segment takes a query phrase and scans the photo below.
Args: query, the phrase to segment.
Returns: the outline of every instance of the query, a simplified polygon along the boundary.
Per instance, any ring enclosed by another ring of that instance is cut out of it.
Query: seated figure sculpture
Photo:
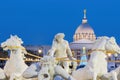
[[[73,56],[69,46],[68,41],[64,40],[64,35],[65,37],[64,33],[59,33],[55,35],[51,49],[48,51],[48,55],[55,57],[59,59],[61,59],[56,63],[59,65],[61,65],[69,74],[69,66],[71,63],[65,60],[74,60],[76,59],[71,56]],[[77,63],[75,62],[73,62],[73,69],[76,69]]]

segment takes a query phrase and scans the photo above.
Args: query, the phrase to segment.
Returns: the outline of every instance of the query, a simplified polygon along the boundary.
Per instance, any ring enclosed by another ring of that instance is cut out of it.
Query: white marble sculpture
[[[3,70],[0,68],[0,80],[2,80],[6,78],[6,77]]]
[[[1,44],[1,47],[5,50],[10,50],[10,58],[6,63],[4,67],[4,71],[6,75],[9,79],[10,80],[24,80],[22,76],[22,74],[26,69],[28,67],[25,63],[23,59],[24,57],[25,52],[26,54],[25,48],[22,46],[23,42],[20,38],[15,35],[16,36],[12,36],[11,34],[11,37]]]
[[[45,56],[40,60],[41,64],[41,69],[38,74],[38,79],[41,80],[53,80],[53,79],[55,72],[54,68],[55,66],[55,58],[47,56]]]
[[[70,77],[71,80],[75,80],[72,78],[73,77],[69,75],[60,65],[56,65],[56,59],[54,57],[50,56],[44,56],[41,60],[41,69],[39,73],[38,74],[38,79],[41,80],[54,80],[54,76],[58,75],[62,77],[63,77],[63,78],[68,80]]]
[[[78,70],[73,72],[72,76],[77,80],[89,80],[87,79],[97,80],[97,76],[101,76],[105,74],[107,74],[107,62],[106,58],[107,56],[106,51],[108,51],[120,53],[120,49],[116,42],[114,37],[109,38],[107,37],[99,37],[95,42],[93,48],[92,47],[92,52],[90,58],[90,60],[89,60],[87,65],[83,68],[79,69]],[[112,80],[116,80],[116,78],[112,78],[114,79]],[[114,77],[114,75],[112,76]]]
[[[38,74],[41,68],[41,63],[39,62],[35,63],[34,63],[29,66],[23,73],[24,74],[22,74],[24,78],[31,78],[33,80],[38,80]]]
[[[62,77],[62,79],[70,80],[74,80],[76,79],[72,79],[74,78],[68,74],[60,65],[56,65],[56,59],[54,57],[50,56],[45,56],[41,59],[40,60],[40,70],[41,71],[37,72],[38,76],[38,79],[36,80],[54,80],[55,75],[56,76],[58,76]],[[29,67],[29,69],[23,73],[23,76],[27,78],[31,78],[32,76],[32,74],[29,75],[29,73],[33,73],[31,72],[35,73],[37,71],[32,70],[32,67]],[[34,70],[36,68],[34,65]],[[33,75],[34,77],[34,74]]]
[[[75,57],[74,59],[70,48],[69,45],[68,41],[64,40],[64,35],[65,37],[64,33],[60,33],[56,34],[53,41],[52,48],[48,51],[48,55],[55,57],[59,59],[61,58],[63,60],[60,60],[56,63],[64,67],[65,70],[69,73],[70,73],[70,68],[69,67],[71,63],[70,61],[65,61],[68,60],[75,60]],[[73,70],[75,70],[77,65],[77,63],[75,62],[73,62]]]
[[[120,66],[118,67],[114,70],[113,70],[106,74],[101,77],[102,80],[114,80],[112,79],[116,80],[120,80],[120,77],[117,75],[120,75]]]

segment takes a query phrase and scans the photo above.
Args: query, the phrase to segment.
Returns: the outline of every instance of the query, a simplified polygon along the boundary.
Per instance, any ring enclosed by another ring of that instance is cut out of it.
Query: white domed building
[[[84,39],[88,40],[93,41],[97,38],[96,37],[93,30],[89,24],[87,23],[87,19],[83,19],[82,22],[82,24],[76,29],[73,39],[74,37],[74,41],[78,41]]]
[[[79,26],[78,27],[76,30],[74,35],[73,36],[73,42],[70,43],[70,47],[73,52],[75,58],[80,59],[81,55],[82,52],[83,54],[83,48],[86,52],[87,54],[91,49],[93,44],[96,39],[96,36],[93,29],[92,28],[88,23],[88,21],[86,15],[86,10],[84,10],[84,18],[82,20],[82,24]]]

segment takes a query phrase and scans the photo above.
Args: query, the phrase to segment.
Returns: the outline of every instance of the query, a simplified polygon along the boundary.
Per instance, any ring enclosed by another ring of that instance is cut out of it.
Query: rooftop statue
[[[52,45],[52,48],[48,51],[48,55],[52,56],[59,59],[63,59],[61,60],[60,60],[56,63],[59,65],[63,66],[64,69],[69,73],[70,72],[69,67],[71,63],[67,61],[64,60],[75,60],[75,57],[74,59],[71,51],[71,50],[69,46],[69,44],[67,40],[64,40],[65,35],[63,34],[65,33],[59,33],[55,35]],[[73,62],[73,67],[75,71],[77,64],[76,62]]]
[[[107,52],[112,52],[113,54],[120,53],[120,49],[116,42],[115,38],[114,37],[108,38],[110,37],[99,37],[95,42],[93,47],[92,50],[91,54],[90,59],[88,62],[88,63],[84,68],[78,69],[79,70],[73,72],[72,76],[77,80],[89,80],[87,79],[97,80],[97,76],[101,77],[101,76],[106,74],[108,73],[107,70],[107,59],[106,61],[107,56]],[[114,75],[112,75],[113,79],[113,80],[117,80],[116,76]]]
[[[69,70],[69,66],[70,62],[68,61],[63,61],[66,60],[75,60],[72,55],[72,53],[69,47],[69,45],[67,41],[63,39],[65,35],[62,33],[57,33],[59,34],[55,35],[55,39],[54,37],[52,48],[49,50],[47,55],[43,56],[44,57],[40,59],[39,65],[38,69],[39,67],[40,69],[39,71],[35,71],[37,70],[37,66],[36,68],[34,64],[34,67],[33,65],[28,68],[23,74],[24,77],[26,78],[30,78],[38,76],[38,80],[54,80],[54,76],[56,80],[56,77],[55,76],[59,77],[58,76],[60,77],[58,78],[62,77],[62,79],[73,80],[75,80],[71,77],[73,76],[70,76],[68,72]],[[73,68],[76,69],[77,63],[75,62],[73,62],[73,66],[74,64]],[[64,70],[63,68],[64,66]],[[29,74],[30,72],[30,76]]]

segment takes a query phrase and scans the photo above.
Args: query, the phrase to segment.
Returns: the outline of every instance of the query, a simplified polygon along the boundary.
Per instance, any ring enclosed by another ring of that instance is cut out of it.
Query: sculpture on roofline
[[[16,80],[14,79],[19,80],[26,80],[26,79],[22,77],[23,72],[25,71],[28,66],[26,65],[23,58],[24,58],[24,54],[27,53],[24,47],[22,46],[23,42],[24,41],[20,40],[22,39],[15,35],[16,36],[13,36],[11,35],[9,39],[8,39],[4,42],[1,44],[1,47],[5,50],[10,50],[10,58],[6,63],[4,67],[4,71],[7,78],[9,78],[9,80]]]
[[[62,66],[68,73],[71,73],[69,67],[72,63],[73,69],[74,70],[75,70],[77,65],[77,62],[71,62],[66,60],[75,60],[75,57],[74,59],[71,51],[71,50],[69,46],[69,44],[67,40],[64,40],[65,35],[63,34],[65,33],[59,33],[55,35],[52,45],[51,49],[48,51],[48,55],[52,56],[56,58],[60,59],[57,63],[57,64]]]
[[[26,78],[30,78],[36,76],[38,76],[38,80],[56,80],[57,77],[57,80],[59,76],[59,80],[61,76],[61,79],[74,80],[76,80],[72,78],[68,72],[70,62],[64,61],[65,60],[75,60],[72,56],[71,49],[70,51],[69,45],[67,41],[62,38],[64,38],[64,34],[62,33],[57,33],[59,34],[55,35],[55,38],[53,42],[52,48],[49,50],[47,55],[43,56],[44,57],[40,59],[39,67],[40,69],[37,73],[36,69],[38,69],[34,66],[33,65],[28,68],[23,74],[24,77]],[[73,63],[74,67],[74,69],[76,69],[77,63],[75,63],[77,62]],[[62,57],[62,61],[57,60],[60,59],[61,59]],[[29,76],[29,72],[31,73]],[[31,68],[35,67],[34,68],[34,69]],[[63,68],[64,66],[65,68],[65,69]]]
[[[93,46],[90,58],[87,65],[83,68],[79,69],[78,70],[73,72],[72,76],[77,80],[79,80],[80,77],[81,79],[82,80],[89,80],[87,79],[97,80],[97,77],[100,77],[108,73],[107,70],[107,59],[106,61],[107,56],[107,52],[112,52],[114,54],[119,53],[120,55],[120,49],[116,42],[116,41],[114,37],[108,38],[110,37],[99,37],[95,42]],[[112,75],[113,80],[117,80],[117,78],[116,74],[112,74],[111,77]]]

